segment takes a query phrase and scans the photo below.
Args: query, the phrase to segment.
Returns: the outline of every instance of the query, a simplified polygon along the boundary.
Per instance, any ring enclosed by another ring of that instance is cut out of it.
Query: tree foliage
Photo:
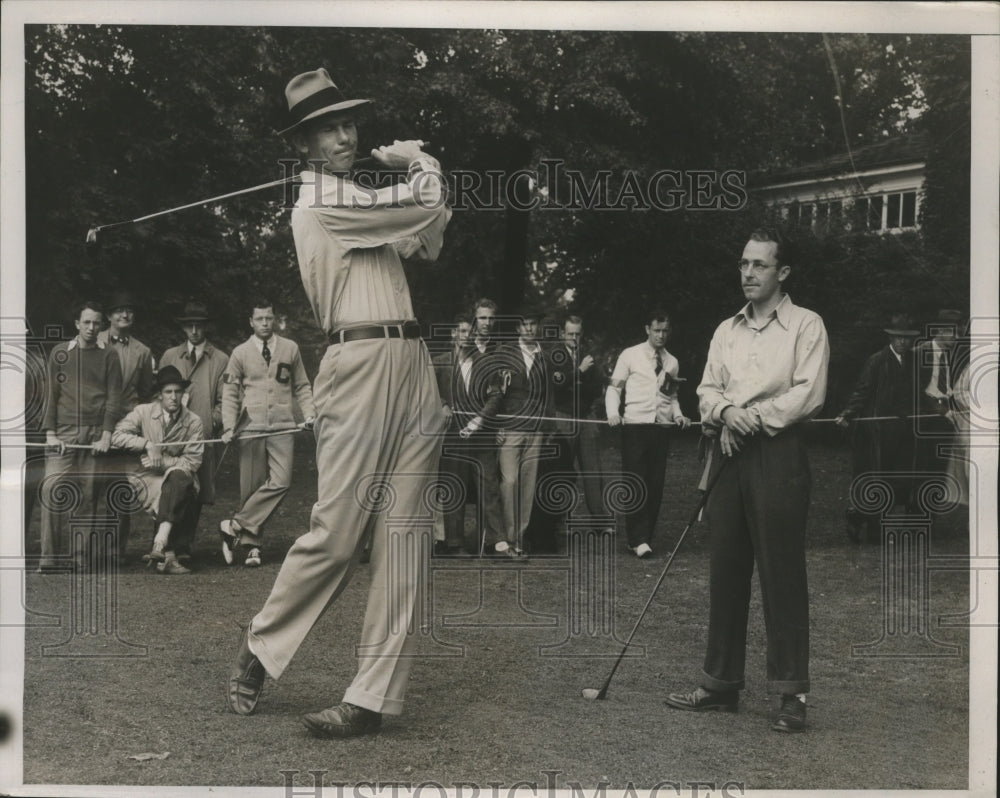
[[[908,131],[926,130],[931,142],[923,236],[884,240],[810,237],[791,289],[795,300],[824,312],[838,363],[849,376],[872,347],[871,335],[893,308],[929,313],[944,294],[961,307],[967,294],[969,61],[967,37],[796,34],[122,26],[65,25],[28,27],[26,83],[28,314],[33,326],[69,321],[67,309],[74,298],[128,288],[145,300],[139,326],[157,353],[178,337],[171,319],[189,296],[208,300],[217,318],[217,339],[229,346],[246,334],[246,303],[263,293],[287,308],[292,336],[320,347],[299,281],[281,188],[108,231],[99,255],[88,257],[83,245],[86,229],[282,177],[289,149],[280,136],[284,84],[295,73],[325,65],[347,95],[377,98],[361,123],[361,150],[399,138],[424,138],[446,168],[481,175],[527,169],[540,179],[515,185],[519,198],[543,199],[561,187],[546,181],[545,162],[558,161],[592,180],[605,169],[609,197],[646,182],[659,170],[731,170],[759,173],[844,151],[844,130],[852,148]],[[572,311],[582,313],[599,348],[607,355],[642,337],[642,308],[663,303],[675,312],[675,349],[694,385],[712,328],[742,302],[733,266],[748,230],[767,213],[752,201],[738,210],[554,208],[520,211],[504,196],[487,208],[456,210],[439,263],[408,268],[415,304],[423,321],[443,323],[479,295],[496,295],[508,312],[523,297],[551,302],[573,288]]]

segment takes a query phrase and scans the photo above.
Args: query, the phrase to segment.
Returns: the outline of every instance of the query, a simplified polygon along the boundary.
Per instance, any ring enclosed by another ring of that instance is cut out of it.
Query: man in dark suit
[[[868,417],[897,416],[895,420],[857,423],[852,433],[853,453],[853,478],[872,472],[911,472],[914,466],[915,444],[912,416],[914,412],[914,369],[913,342],[919,335],[912,320],[903,314],[894,314],[886,331],[890,338],[889,344],[871,356],[865,364],[855,388],[844,409],[836,419],[838,426],[849,428],[853,419]],[[877,516],[866,516],[853,505],[847,511],[848,535],[853,542],[860,542],[863,527],[867,527],[867,536],[870,542],[881,538]],[[909,504],[906,481],[896,480],[894,495]]]
[[[581,347],[583,320],[577,315],[566,316],[560,329],[560,341],[544,348],[553,415],[561,420],[555,422],[549,440],[557,449],[556,458],[540,462],[539,483],[547,473],[572,474],[575,470],[580,474],[587,513],[592,519],[607,518],[604,497],[605,479],[599,453],[600,440],[598,424],[587,422],[596,420],[596,405],[603,399],[606,380],[592,355],[584,353]],[[558,553],[559,546],[556,534],[560,516],[548,510],[543,496],[536,492],[536,501],[526,536],[533,552]],[[613,524],[607,524],[605,531],[615,532]]]
[[[517,329],[518,340],[499,345],[492,359],[491,369],[502,397],[500,413],[518,418],[504,420],[503,438],[499,453],[500,489],[505,539],[495,549],[516,559],[525,557],[523,537],[530,518],[544,433],[550,428],[542,417],[551,416],[551,400],[546,362],[538,337],[542,315],[537,308],[529,307],[521,311]]]
[[[476,469],[477,457],[471,450],[488,435],[491,439],[493,434],[482,431],[462,437],[461,432],[474,416],[473,404],[470,390],[475,348],[471,338],[473,327],[466,314],[460,314],[455,320],[451,335],[452,349],[432,357],[443,408],[450,420],[443,443],[439,470],[442,476],[450,476],[458,481],[463,498],[456,506],[443,512],[443,539],[436,540],[434,550],[436,555],[455,555],[464,550],[470,553],[478,552],[480,543],[475,537],[465,540],[465,504],[473,494],[479,499],[485,493],[478,488],[481,469]]]

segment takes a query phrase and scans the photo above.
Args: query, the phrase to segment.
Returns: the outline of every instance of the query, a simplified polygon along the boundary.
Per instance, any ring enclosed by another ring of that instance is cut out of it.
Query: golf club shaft
[[[704,507],[711,492],[731,458],[726,458],[709,482],[689,521],[683,530],[668,558],[666,563],[645,604],[630,632],[616,661],[599,693],[599,697],[603,698],[633,638],[652,602],[657,594],[674,559],[688,532],[695,523]]]
[[[96,226],[93,230],[102,231],[129,224],[138,223],[177,212],[213,203],[297,181],[300,179],[300,175],[293,175],[287,177],[186,204],[159,211],[132,219]],[[366,168],[376,163],[374,158],[369,157],[360,159],[355,162],[355,167]]]

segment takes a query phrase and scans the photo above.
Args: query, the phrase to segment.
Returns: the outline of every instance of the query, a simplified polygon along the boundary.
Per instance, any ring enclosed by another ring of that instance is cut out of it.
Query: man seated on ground
[[[203,428],[200,418],[182,405],[181,398],[189,383],[174,366],[166,366],[158,372],[155,379],[160,395],[150,403],[139,405],[119,421],[112,435],[112,445],[116,448],[140,454],[140,468],[128,478],[142,500],[142,508],[153,516],[157,524],[152,550],[147,557],[148,561],[156,562],[158,572],[166,574],[187,574],[191,571],[179,563],[175,553],[175,540],[184,538],[197,508],[198,479],[197,474],[203,455]]]

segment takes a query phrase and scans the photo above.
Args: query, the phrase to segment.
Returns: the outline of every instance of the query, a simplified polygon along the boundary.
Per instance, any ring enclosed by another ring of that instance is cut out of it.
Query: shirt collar
[[[251,335],[251,339],[259,352],[262,352],[265,341],[255,334]],[[269,349],[272,353],[274,352],[278,338],[277,334],[272,333],[271,337],[267,341]]]
[[[648,338],[643,344],[647,357],[651,359],[655,359],[657,351],[659,351],[662,358],[665,353],[665,348],[658,350],[649,343]]]
[[[784,294],[781,300],[772,312],[772,317],[776,318],[778,322],[783,328],[787,330],[790,324],[793,304],[788,294]],[[752,303],[748,302],[743,307],[733,318],[732,322],[732,326],[737,326],[741,321],[746,324],[749,324],[751,320],[755,320],[752,311]]]
[[[897,361],[901,363],[903,357],[901,353],[897,352],[890,343],[889,348],[897,360]]]
[[[537,354],[541,350],[537,340],[532,347],[527,346],[519,340],[518,344],[521,350],[526,353],[533,356]]]
[[[67,344],[67,351],[71,351],[78,346],[82,349],[87,349],[83,345],[79,335],[78,335]],[[98,338],[95,343],[95,348],[104,349],[106,345],[104,341]]]

